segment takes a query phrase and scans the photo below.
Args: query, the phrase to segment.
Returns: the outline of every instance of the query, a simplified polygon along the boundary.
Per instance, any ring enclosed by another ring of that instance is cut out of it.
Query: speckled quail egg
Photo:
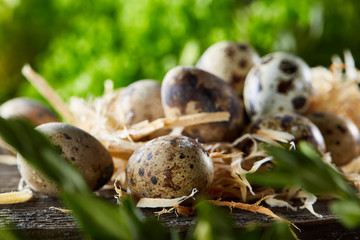
[[[289,114],[282,114],[268,115],[258,119],[249,126],[249,133],[256,133],[260,129],[266,129],[282,131],[287,132],[295,136],[293,140],[296,145],[300,141],[305,141],[313,145],[317,148],[320,153],[325,153],[326,148],[324,139],[318,127],[313,123],[306,117],[301,115],[292,113],[293,114],[287,113]]]
[[[33,99],[20,97],[18,98],[14,98],[9,100],[1,105],[0,110],[0,116],[6,119],[13,118],[19,118],[26,119],[35,126],[45,123],[52,122],[59,122],[58,118],[48,107],[41,103]]]
[[[109,181],[113,173],[114,169],[112,158],[106,148],[94,137],[88,133],[74,126],[63,123],[46,123],[35,128],[46,136],[59,152],[61,156],[78,169],[91,189],[97,190]],[[54,196],[58,194],[58,189],[56,185],[42,175],[37,169],[30,165],[18,154],[18,166],[21,176],[30,187],[32,189],[47,195]]]
[[[130,126],[136,123],[146,120],[152,121],[164,117],[164,113],[161,104],[161,85],[158,81],[149,79],[143,79],[135,82],[126,87],[122,93],[118,103],[118,111],[122,120],[122,122],[128,126]]]
[[[242,127],[244,115],[244,111],[243,104],[229,84],[212,74],[194,67],[189,67],[179,66],[170,70],[166,75],[163,81],[161,91],[163,109],[167,117],[179,117],[179,116],[205,112],[216,112],[225,111],[230,113],[230,117],[229,121],[219,122],[215,123],[201,124],[185,128],[182,134],[197,139],[201,142],[226,141],[234,139],[238,134]]]
[[[185,136],[173,136],[167,135],[151,140],[135,151],[128,161],[126,173],[127,183],[132,195],[136,198],[148,197],[153,198],[163,198],[170,199],[189,195],[195,187],[199,192],[199,194],[207,194],[213,181],[214,171],[212,162],[207,152],[202,145],[193,139]]]
[[[327,151],[331,152],[332,161],[335,165],[340,166],[344,165],[350,162],[359,155],[360,151],[360,137],[359,131],[355,124],[349,119],[345,117],[335,114],[327,112],[320,112],[316,113],[311,113],[308,117],[320,130],[324,138],[326,146]]]
[[[263,57],[261,64],[253,67],[248,74],[245,81],[244,90],[244,103],[247,114],[253,120],[264,115],[271,114],[291,112],[298,113],[303,113],[307,110],[312,93],[310,68],[302,59],[294,55],[282,52],[275,52]]]
[[[209,47],[202,55],[199,60],[196,64],[196,67],[209,72],[217,76],[230,84],[235,90],[239,96],[243,96],[243,90],[245,78],[252,67],[260,63],[260,58],[257,53],[250,45],[246,44],[229,41],[222,41],[214,44]]]

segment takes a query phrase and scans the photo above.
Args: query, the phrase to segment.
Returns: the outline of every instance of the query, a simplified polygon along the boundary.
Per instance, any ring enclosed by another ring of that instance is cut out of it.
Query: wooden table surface
[[[51,209],[51,207],[63,207],[58,199],[44,196],[38,194],[29,201],[24,203],[0,205],[0,218],[7,217],[14,223],[17,228],[24,232],[29,239],[81,239],[82,235],[76,223],[70,214],[67,214]],[[306,210],[300,210],[296,212],[282,208],[273,208],[272,210],[277,214],[289,220],[301,229],[301,233],[297,235],[302,239],[310,239],[314,240],[319,239],[360,239],[360,229],[349,231],[337,222],[336,218],[330,214],[327,208],[327,202],[318,202],[315,206],[315,211],[323,215],[322,219],[317,218]],[[0,164],[0,193],[16,190],[20,178],[16,166]],[[231,214],[236,228],[240,228],[247,224],[251,223],[266,224],[272,221],[270,217],[241,210],[233,210]],[[174,214],[165,214],[160,216],[159,220],[166,226],[181,232],[185,232],[195,223],[194,216],[177,216]],[[98,193],[104,198],[115,203],[114,192],[110,190],[103,190]],[[153,209],[144,209],[143,211],[146,216],[153,215]]]

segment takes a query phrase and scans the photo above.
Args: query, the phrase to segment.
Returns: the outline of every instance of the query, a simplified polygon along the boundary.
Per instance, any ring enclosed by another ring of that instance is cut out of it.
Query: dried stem
[[[69,122],[72,123],[76,122],[74,117],[67,106],[53,89],[42,76],[37,73],[33,70],[29,64],[26,64],[22,69],[22,73],[27,79],[43,96],[54,108],[61,116]]]

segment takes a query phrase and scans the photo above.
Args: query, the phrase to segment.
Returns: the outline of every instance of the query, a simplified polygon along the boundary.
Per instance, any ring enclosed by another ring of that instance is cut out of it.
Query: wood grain
[[[0,218],[5,217],[9,218],[19,230],[25,233],[28,239],[82,239],[83,236],[76,223],[70,214],[63,213],[59,211],[51,209],[51,207],[64,207],[58,199],[45,196],[39,194],[35,194],[34,198],[29,201],[24,203],[0,205]],[[296,212],[283,208],[276,208],[272,209],[276,214],[289,220],[302,230],[298,235],[302,239],[320,240],[325,239],[360,239],[360,229],[349,231],[339,224],[335,217],[330,214],[327,207],[328,202],[322,201],[315,204],[315,211],[323,215],[322,219],[315,217],[306,210],[300,210]],[[227,210],[234,221],[234,228],[241,228],[252,223],[261,224],[265,226],[271,222],[271,218],[263,215],[240,210]],[[171,214],[163,214],[158,218],[166,227],[171,228],[183,233],[187,231],[194,225],[196,221],[194,216],[186,216]],[[16,166],[11,166],[0,164],[0,192],[6,192],[16,190],[20,178]],[[115,204],[114,193],[112,190],[102,190],[97,193],[103,198]],[[154,212],[162,209],[142,209],[144,215],[148,217],[155,217]]]

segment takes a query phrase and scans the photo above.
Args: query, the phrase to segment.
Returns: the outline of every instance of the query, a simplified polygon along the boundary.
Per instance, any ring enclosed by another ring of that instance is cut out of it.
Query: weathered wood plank
[[[8,217],[14,224],[19,229],[25,232],[29,239],[81,239],[82,235],[76,223],[70,214],[66,214],[59,211],[53,210],[49,207],[63,207],[61,203],[57,198],[53,198],[36,194],[34,198],[29,201],[24,203],[0,205],[0,217]],[[274,208],[273,211],[277,214],[287,219],[299,227],[302,231],[299,235],[303,239],[360,239],[360,229],[356,230],[350,231],[341,226],[333,216],[329,212],[327,206],[327,202],[322,201],[315,204],[315,211],[323,215],[322,219],[317,218],[306,210],[300,210],[296,212],[283,208]],[[270,217],[241,210],[234,209],[230,214],[234,221],[234,227],[241,228],[251,223],[259,223],[265,225],[273,221]],[[163,214],[158,218],[164,225],[180,232],[185,232],[194,225],[196,220],[194,216],[186,216],[171,214]],[[11,166],[0,164],[0,192],[4,192],[16,190],[20,178],[16,166]],[[98,193],[105,199],[115,203],[114,192],[110,190],[103,190]],[[162,209],[144,209],[143,212],[146,216],[154,216],[154,211],[158,211]]]

